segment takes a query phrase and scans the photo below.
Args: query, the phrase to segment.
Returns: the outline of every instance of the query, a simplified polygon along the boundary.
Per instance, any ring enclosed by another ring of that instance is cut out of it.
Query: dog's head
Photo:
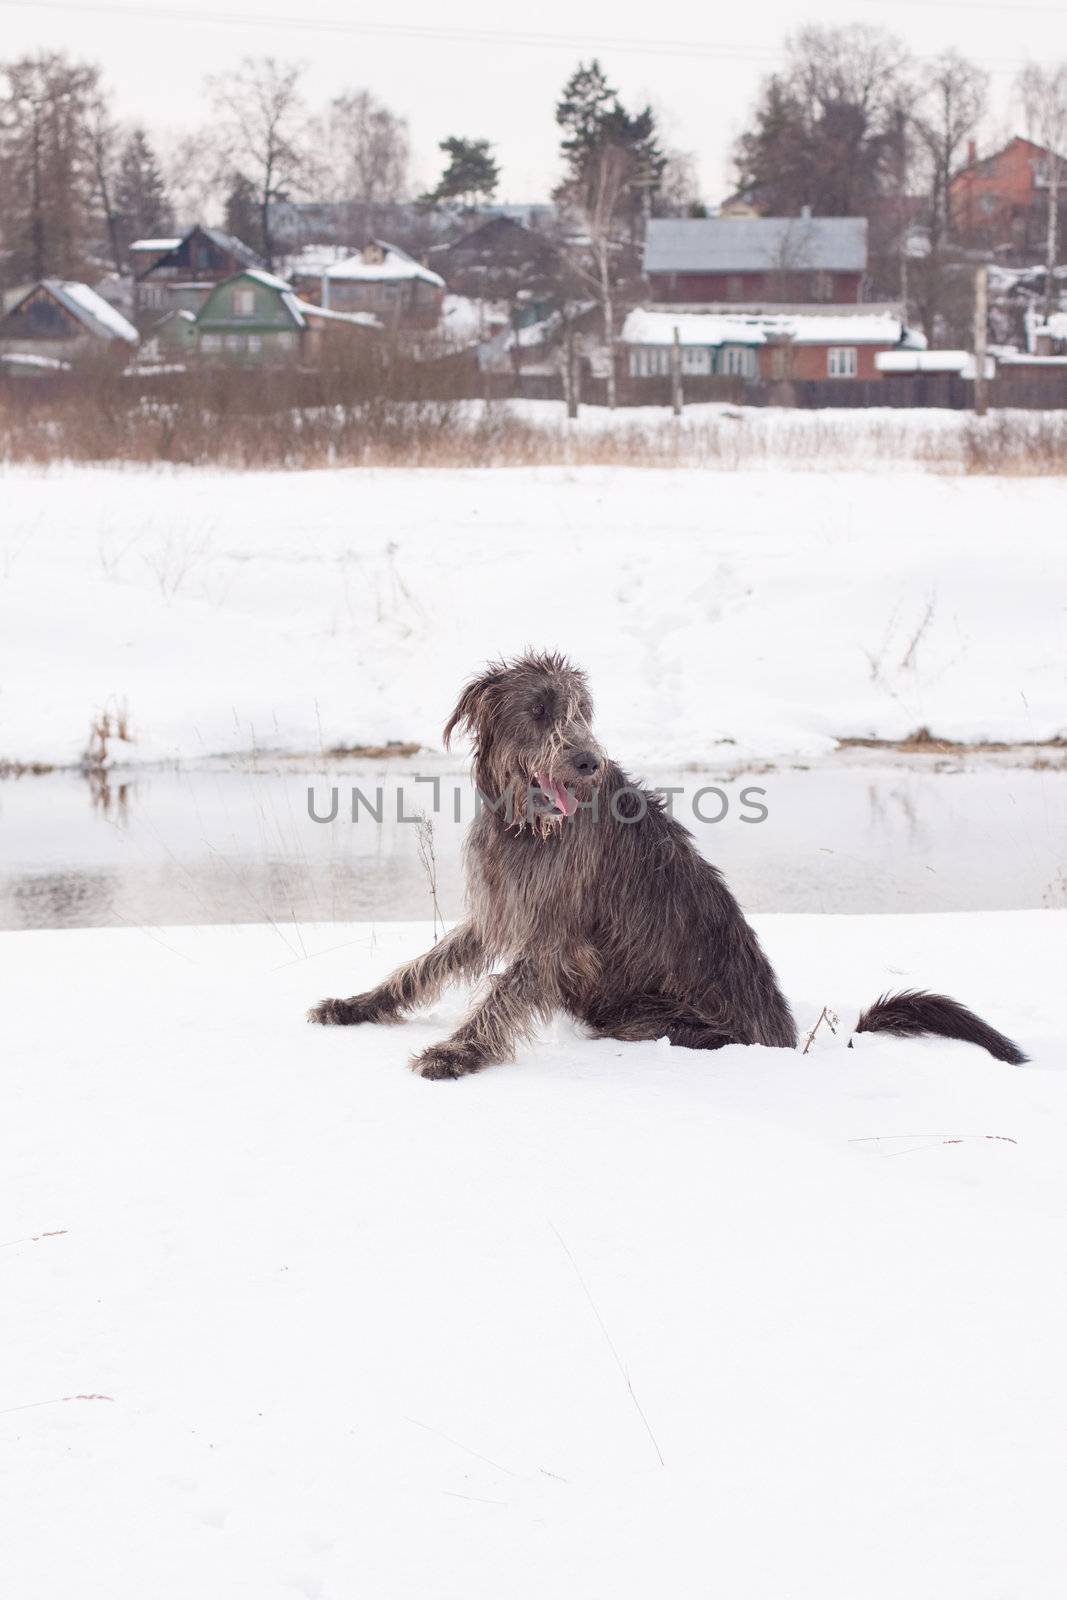
[[[494,663],[465,686],[443,733],[446,749],[456,729],[468,730],[474,743],[474,775],[478,788],[487,800],[495,801],[510,794],[509,814],[519,827],[526,820],[556,823],[573,814],[579,802],[588,802],[602,777],[605,758],[591,731],[593,708],[585,674],[556,653],[531,653],[510,661]]]

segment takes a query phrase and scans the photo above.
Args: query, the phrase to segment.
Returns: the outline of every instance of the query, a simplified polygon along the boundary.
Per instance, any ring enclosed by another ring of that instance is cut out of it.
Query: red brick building
[[[800,217],[779,218],[734,216],[706,219],[652,219],[648,225],[644,262],[652,304],[696,308],[825,304],[857,304],[862,298],[867,265],[867,221],[863,218],[815,218],[803,213]]]
[[[968,163],[953,178],[950,187],[951,222],[954,235],[964,244],[1009,250],[1023,256],[1043,252],[1048,213],[1048,182],[1051,154],[1046,148],[1021,137],[1014,137],[1006,146],[989,156],[977,160],[972,140]]]

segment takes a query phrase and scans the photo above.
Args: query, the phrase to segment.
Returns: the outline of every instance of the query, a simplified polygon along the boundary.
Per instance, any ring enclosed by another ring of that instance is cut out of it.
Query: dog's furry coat
[[[488,977],[485,993],[452,1038],[430,1047],[412,1061],[413,1069],[430,1078],[456,1077],[508,1058],[539,1021],[562,1009],[585,1024],[594,1036],[633,1040],[668,1038],[672,1044],[711,1050],[731,1042],[793,1048],[798,1043],[794,1019],[763,950],[719,872],[699,854],[688,831],[664,811],[662,797],[633,782],[599,750],[591,731],[592,707],[585,676],[558,655],[542,654],[492,666],[466,686],[445,730],[445,744],[458,727],[474,735],[476,788],[486,800],[466,841],[469,917],[428,952],[364,995],[324,1001],[309,1013],[309,1021],[337,1024],[396,1020],[401,1012],[429,1003],[451,979]],[[912,991],[881,999],[861,1016],[856,1029],[909,1035],[932,1033],[978,1043],[999,1059],[1016,1063],[1026,1059],[1012,1042],[948,997]]]

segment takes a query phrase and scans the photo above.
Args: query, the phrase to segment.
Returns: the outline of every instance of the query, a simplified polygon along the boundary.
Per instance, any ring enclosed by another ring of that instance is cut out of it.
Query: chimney
[[[968,139],[967,150],[967,164],[972,165],[976,162],[977,156],[977,148],[975,138]]]
[[[801,206],[800,216],[802,220],[810,220],[812,215],[811,207],[810,204],[805,204]]]

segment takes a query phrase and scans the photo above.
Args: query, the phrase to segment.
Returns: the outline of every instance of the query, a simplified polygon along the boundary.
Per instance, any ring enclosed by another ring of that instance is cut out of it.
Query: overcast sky
[[[171,0],[0,0],[0,58],[47,46],[100,62],[114,90],[120,114],[169,135],[193,126],[206,111],[202,88],[205,73],[223,71],[247,54],[270,54],[306,62],[308,99],[321,102],[344,87],[367,87],[410,121],[416,181],[428,184],[440,167],[435,143],[450,133],[492,140],[503,172],[500,198],[519,202],[544,198],[557,176],[557,131],[553,113],[559,89],[578,59],[598,55],[628,106],[651,100],[659,113],[667,144],[694,153],[705,197],[717,200],[730,185],[729,151],[763,75],[774,67],[785,34],[810,20],[826,24],[859,21],[892,29],[921,57],[955,45],[992,71],[993,103],[988,139],[1021,129],[1011,82],[1025,58],[1067,59],[1067,4],[1046,0],[823,0],[813,5],[784,0],[688,5],[669,0],[641,7],[600,0],[546,0],[521,12],[492,0],[457,0],[448,8],[418,0],[397,7],[345,5],[343,0],[220,0]]]

